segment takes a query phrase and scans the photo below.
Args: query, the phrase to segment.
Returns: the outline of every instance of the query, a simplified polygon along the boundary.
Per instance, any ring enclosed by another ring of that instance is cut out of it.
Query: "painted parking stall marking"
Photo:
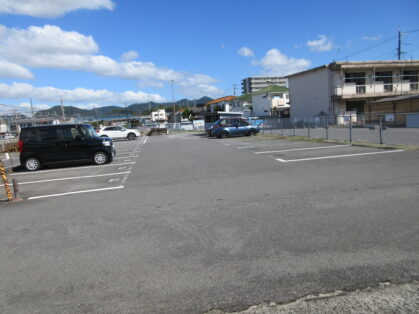
[[[45,198],[61,196],[78,194],[87,193],[98,192],[102,191],[117,190],[122,189],[125,187],[123,186],[116,186],[118,187],[113,187],[97,189],[87,190],[77,191],[62,193],[45,195],[30,197],[27,199],[29,200]]]
[[[299,151],[310,150],[327,149],[334,148],[338,148],[352,146],[351,144],[347,144],[343,145],[339,145],[325,146],[311,147],[299,148],[291,149],[279,150],[269,151],[265,151],[253,152],[256,154],[268,154],[286,152]]]
[[[363,153],[348,154],[340,155],[324,156],[320,157],[305,158],[295,159],[291,159],[287,160],[278,158],[276,160],[284,163],[291,162],[305,161],[316,160],[328,159],[341,158],[353,157],[360,156],[371,155],[384,154],[391,153],[402,152],[405,150],[394,150],[390,151],[371,152]]]
[[[37,181],[19,182],[19,185],[32,184],[38,183],[42,183],[58,181],[74,180],[79,179],[95,178],[109,176],[114,176],[118,175],[127,174],[131,173],[131,171],[125,171],[127,172],[111,173],[96,175],[91,175],[83,176],[71,177],[59,178],[53,179],[39,180]]]
[[[129,162],[119,163],[115,164],[113,163],[102,165],[84,166],[78,167],[64,168],[47,170],[43,170],[34,172],[29,172],[13,173],[12,176],[29,175],[37,175],[52,172],[71,171],[80,170],[78,169],[95,168],[99,168],[116,166],[137,164],[136,163],[136,162],[131,161]]]
[[[95,165],[73,166],[29,172],[29,171],[12,173],[12,175],[19,179],[19,185],[22,186],[21,195],[25,200],[37,200],[88,193],[94,193],[104,191],[115,191],[124,189],[124,185],[132,172],[132,168],[137,164],[136,158],[138,158],[148,138],[135,141],[114,141],[116,155],[113,162],[103,165]],[[66,184],[60,184],[62,182]]]

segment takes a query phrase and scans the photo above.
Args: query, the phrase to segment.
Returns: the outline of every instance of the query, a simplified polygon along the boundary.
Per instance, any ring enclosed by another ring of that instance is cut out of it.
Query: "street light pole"
[[[175,108],[174,95],[174,91],[173,86],[174,80],[171,80],[172,94],[173,111],[173,130],[175,127],[176,119],[175,112]]]

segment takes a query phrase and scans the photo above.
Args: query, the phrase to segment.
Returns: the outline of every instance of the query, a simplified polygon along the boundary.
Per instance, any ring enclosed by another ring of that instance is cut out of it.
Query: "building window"
[[[410,82],[410,91],[418,91],[418,73],[419,71],[415,70],[405,70],[407,71],[403,71],[402,78],[402,80],[406,80]]]
[[[347,101],[346,104],[346,111],[348,112],[352,112],[354,111],[358,114],[357,115],[365,113],[364,112],[364,106],[365,102],[363,101]]]
[[[365,85],[365,72],[358,72],[354,73],[345,73],[345,83],[355,83],[356,87],[356,94],[365,94],[366,90]]]
[[[392,92],[393,90],[393,75],[392,71],[385,71],[383,72],[376,72],[375,75],[375,81],[378,82],[383,82],[384,92]]]

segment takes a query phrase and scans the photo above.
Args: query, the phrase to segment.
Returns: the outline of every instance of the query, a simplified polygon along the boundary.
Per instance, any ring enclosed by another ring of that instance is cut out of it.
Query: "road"
[[[419,232],[418,223],[419,151],[400,151],[332,144],[265,140],[261,138],[209,139],[193,134],[175,134],[170,136],[154,136],[137,146],[130,173],[118,182],[110,182],[121,189],[58,196],[56,191],[66,185],[64,181],[49,187],[51,197],[27,199],[34,195],[47,195],[44,187],[23,190],[24,201],[12,204],[0,203],[0,262],[0,313],[204,313],[214,309],[228,312],[241,310],[268,301],[281,303],[299,299],[311,294],[376,287],[382,282],[409,283],[419,279]],[[82,182],[81,187],[91,190],[94,182]],[[73,182],[70,190],[77,190]]]

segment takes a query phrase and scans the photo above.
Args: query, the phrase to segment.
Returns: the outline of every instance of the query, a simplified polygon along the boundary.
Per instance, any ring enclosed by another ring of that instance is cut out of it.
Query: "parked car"
[[[44,165],[50,164],[73,163],[90,162],[97,165],[102,165],[112,161],[115,155],[115,151],[112,139],[98,137],[92,126],[85,124],[64,124],[60,125],[38,126],[34,127],[22,128],[18,142],[20,154],[20,161],[22,166],[29,171],[35,171],[39,169]]]
[[[129,140],[133,140],[141,136],[141,134],[139,130],[135,129],[127,129],[123,127],[119,126],[111,126],[107,127],[104,127],[96,130],[96,133],[101,137],[109,137],[113,139],[120,139],[125,138]]]
[[[221,119],[217,121],[209,128],[210,136],[214,136],[218,138],[224,138],[230,136],[252,136],[257,134],[261,129],[257,126],[251,124],[244,119],[240,118],[233,118],[229,119]]]

